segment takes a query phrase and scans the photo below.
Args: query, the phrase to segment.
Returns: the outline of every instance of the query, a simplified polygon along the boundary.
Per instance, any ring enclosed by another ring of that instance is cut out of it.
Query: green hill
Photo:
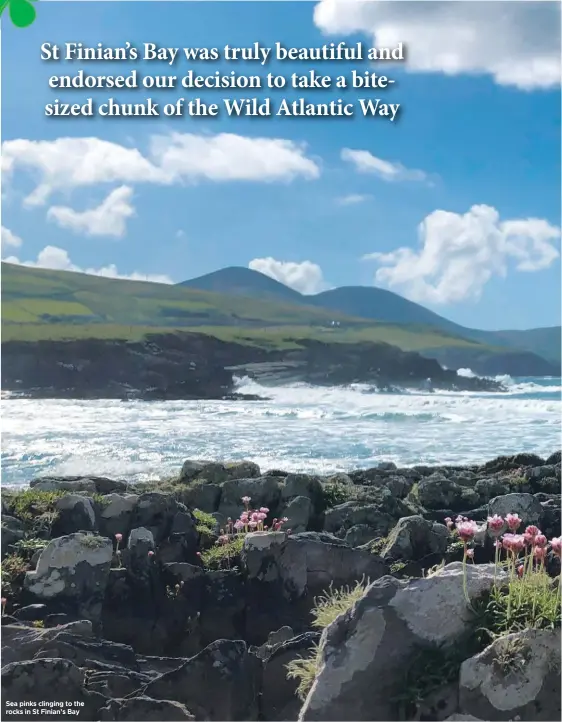
[[[437,329],[392,326],[310,306],[282,303],[242,296],[231,296],[172,285],[114,279],[71,272],[32,268],[2,263],[2,308],[3,340],[94,337],[137,338],[149,331],[183,329],[197,330],[228,338],[245,338],[251,342],[280,344],[295,336],[330,338],[344,342],[367,340],[383,340],[409,350],[446,346],[481,346],[474,343],[442,332]]]
[[[486,331],[467,328],[455,323],[432,311],[393,292],[381,288],[359,286],[334,288],[317,294],[305,296],[258,272],[247,268],[229,267],[186,282],[182,286],[195,288],[218,289],[222,293],[234,296],[242,295],[255,298],[285,299],[291,302],[310,306],[385,323],[405,325],[423,325],[438,329],[446,333],[491,346],[530,352],[538,355],[552,363],[561,364],[561,326],[555,327],[516,331]]]
[[[260,286],[252,286],[254,297],[229,292],[224,283],[224,273],[218,272],[208,285],[212,288],[224,288],[224,293],[195,289],[186,284],[172,285],[114,279],[77,273],[34,268],[2,263],[2,340],[54,340],[90,338],[136,340],[154,332],[197,331],[225,340],[231,340],[266,348],[293,348],[299,339],[313,339],[341,343],[353,343],[363,341],[383,341],[407,351],[419,351],[450,367],[469,365],[464,359],[478,359],[478,373],[485,373],[489,360],[496,359],[490,368],[496,368],[500,353],[503,373],[509,373],[524,367],[529,375],[545,375],[554,373],[552,366],[532,353],[521,354],[477,341],[428,325],[381,322],[306,303],[312,297],[304,296],[261,274],[244,269],[244,284],[256,273]],[[241,290],[239,269],[226,269],[234,272],[237,288]]]

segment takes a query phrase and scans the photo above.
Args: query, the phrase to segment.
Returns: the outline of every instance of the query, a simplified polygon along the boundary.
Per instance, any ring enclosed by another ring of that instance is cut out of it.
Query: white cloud
[[[262,273],[304,294],[314,294],[326,289],[327,285],[323,277],[322,269],[316,264],[309,261],[305,261],[300,263],[279,261],[271,257],[265,258],[256,258],[249,262],[249,268]]]
[[[126,232],[126,221],[135,214],[135,210],[131,203],[133,192],[132,188],[125,186],[120,186],[112,191],[101,204],[94,208],[80,212],[64,206],[52,206],[47,213],[47,218],[55,221],[60,227],[90,236],[106,236],[123,237]]]
[[[338,204],[343,206],[360,204],[369,200],[371,196],[367,194],[348,194],[350,195],[343,196],[337,199]]]
[[[472,74],[490,75],[497,84],[516,87],[525,90],[556,87],[560,85],[560,2],[477,2],[473,0],[458,2],[443,1],[431,2],[357,2],[346,0],[321,0],[314,9],[315,24],[327,33],[338,35],[365,32],[377,47],[393,47],[403,41],[407,51],[406,68],[409,72],[443,73],[447,75]]]
[[[172,182],[164,172],[147,159],[136,148],[129,148],[94,137],[84,138],[63,137],[52,141],[33,141],[22,139],[6,141],[2,144],[2,173],[12,173],[19,168],[27,170],[34,178],[38,178],[38,183],[32,193],[26,198],[25,203],[30,206],[43,205],[54,192],[99,184],[116,182],[125,183],[141,182],[162,183]]]
[[[83,268],[78,266],[72,262],[67,251],[59,247],[48,245],[41,250],[35,260],[24,261],[15,256],[11,256],[3,257],[2,260],[9,263],[31,267],[78,272],[93,275],[130,280],[149,281],[170,284],[174,282],[166,275],[154,274],[146,274],[136,271],[130,274],[119,273],[115,265],[111,264],[98,268]],[[18,239],[21,244],[21,239]]]
[[[1,230],[1,249],[3,253],[9,246],[13,248],[18,247],[22,245],[22,239],[16,235],[10,230],[2,225]]]
[[[232,134],[204,135],[173,133],[168,135],[156,135],[151,138],[149,155],[145,157],[137,148],[130,148],[94,137],[84,138],[61,137],[53,141],[34,141],[22,139],[6,141],[2,144],[2,170],[5,177],[20,169],[26,170],[38,183],[25,202],[29,206],[44,205],[53,193],[103,183],[145,183],[170,184],[185,181],[197,182],[203,180],[220,181],[290,181],[298,177],[313,179],[319,177],[320,169],[316,162],[306,156],[305,145],[282,139],[248,137]]]
[[[249,181],[289,181],[299,176],[311,179],[319,177],[319,167],[315,162],[305,156],[305,146],[288,140],[264,138],[253,138],[227,133],[211,136],[182,133],[173,133],[166,136],[153,136],[151,144],[151,154],[163,172],[176,179],[224,181],[242,180]]]
[[[505,277],[511,261],[517,271],[532,272],[547,268],[559,257],[558,242],[561,230],[542,219],[500,220],[497,209],[484,205],[476,205],[463,215],[437,209],[425,218],[418,228],[420,247],[419,251],[403,247],[389,253],[372,253],[364,256],[364,260],[373,260],[380,266],[375,275],[375,282],[398,289],[411,300],[436,304],[454,303],[470,299],[478,299],[485,285],[494,275]]]
[[[358,173],[373,174],[388,182],[399,181],[427,181],[428,177],[426,173],[420,170],[408,169],[399,163],[386,161],[376,157],[366,150],[355,150],[344,148],[341,152],[341,159],[352,164]]]

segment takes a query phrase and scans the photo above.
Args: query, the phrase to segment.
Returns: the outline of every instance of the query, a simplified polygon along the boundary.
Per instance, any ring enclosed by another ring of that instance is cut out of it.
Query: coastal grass
[[[325,629],[339,616],[349,610],[363,595],[370,582],[364,578],[352,586],[348,586],[338,589],[334,589],[332,584],[321,596],[315,599],[315,605],[311,612],[313,617],[312,626],[317,629]],[[320,663],[320,650],[318,645],[313,645],[308,655],[299,657],[286,664],[287,678],[299,680],[296,692],[300,700],[304,701],[314,682]]]
[[[228,569],[232,567],[242,551],[244,543],[245,534],[237,534],[224,543],[216,544],[201,552],[201,560],[203,564],[207,569],[212,570]]]
[[[212,515],[195,508],[192,512],[196,519],[196,531],[203,536],[210,538],[216,536],[215,531],[217,527],[217,523],[215,519]]]

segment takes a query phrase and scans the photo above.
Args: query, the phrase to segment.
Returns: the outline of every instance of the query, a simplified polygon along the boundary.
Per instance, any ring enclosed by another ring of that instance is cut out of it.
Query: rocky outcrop
[[[397,710],[395,700],[399,692],[400,672],[417,649],[432,646],[450,645],[459,642],[468,627],[470,612],[463,588],[463,571],[461,563],[453,563],[434,576],[412,582],[405,582],[386,576],[371,585],[351,610],[337,618],[324,632],[321,641],[316,679],[300,713],[299,720],[396,720]],[[492,565],[469,567],[467,582],[468,599],[475,599],[491,589],[494,582],[494,570]]]
[[[560,629],[552,630],[527,630],[501,637],[479,654],[465,661],[460,669],[460,706],[463,711],[484,719],[554,720],[560,718],[561,679],[560,656]]]
[[[214,337],[195,333],[149,335],[143,342],[91,339],[67,341],[7,342],[2,344],[2,390],[46,398],[188,399],[219,399],[236,397],[234,377],[248,375],[265,385],[299,381],[322,385],[335,385],[359,382],[370,384],[377,388],[390,389],[394,386],[483,390],[502,390],[501,385],[489,379],[465,378],[441,367],[438,362],[384,343],[332,344],[309,340],[296,340],[297,350],[265,350],[255,346],[224,342]]]
[[[489,514],[516,512],[524,523],[537,524],[549,539],[560,536],[560,458],[523,454],[495,459],[480,466],[400,469],[391,463],[330,477],[263,470],[253,462],[186,461],[176,479],[140,485],[97,477],[35,479],[24,494],[3,491],[2,636],[4,719],[10,704],[50,702],[42,718],[55,718],[58,703],[70,698],[78,703],[79,720],[330,720],[559,719],[559,629],[542,629],[500,637],[490,647],[480,631],[498,617],[488,617],[487,595],[493,583],[503,593],[506,573],[494,568],[495,550],[483,523]],[[458,513],[480,522],[470,561],[463,566],[464,543],[448,527],[445,519]],[[557,592],[561,560],[553,539],[545,556],[543,595],[551,606]],[[235,532],[234,522],[249,505],[259,510],[259,530],[248,527]],[[542,618],[556,628],[557,614],[545,606]],[[302,673],[292,677],[286,666]]]

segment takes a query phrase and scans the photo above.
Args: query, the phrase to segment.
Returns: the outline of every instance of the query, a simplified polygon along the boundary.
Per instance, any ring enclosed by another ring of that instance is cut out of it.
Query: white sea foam
[[[498,455],[528,451],[547,456],[560,446],[560,379],[514,379],[502,377],[508,393],[434,392],[377,393],[360,383],[349,387],[312,387],[305,384],[265,388],[247,379],[238,380],[238,392],[270,397],[270,401],[207,401],[137,402],[9,399],[3,402],[3,431],[2,478],[3,484],[24,484],[37,475],[94,474],[134,480],[165,477],[177,472],[185,458],[219,460],[252,459],[264,469],[276,468],[325,474],[355,468],[373,466],[382,461],[393,461],[399,465],[480,463]]]

